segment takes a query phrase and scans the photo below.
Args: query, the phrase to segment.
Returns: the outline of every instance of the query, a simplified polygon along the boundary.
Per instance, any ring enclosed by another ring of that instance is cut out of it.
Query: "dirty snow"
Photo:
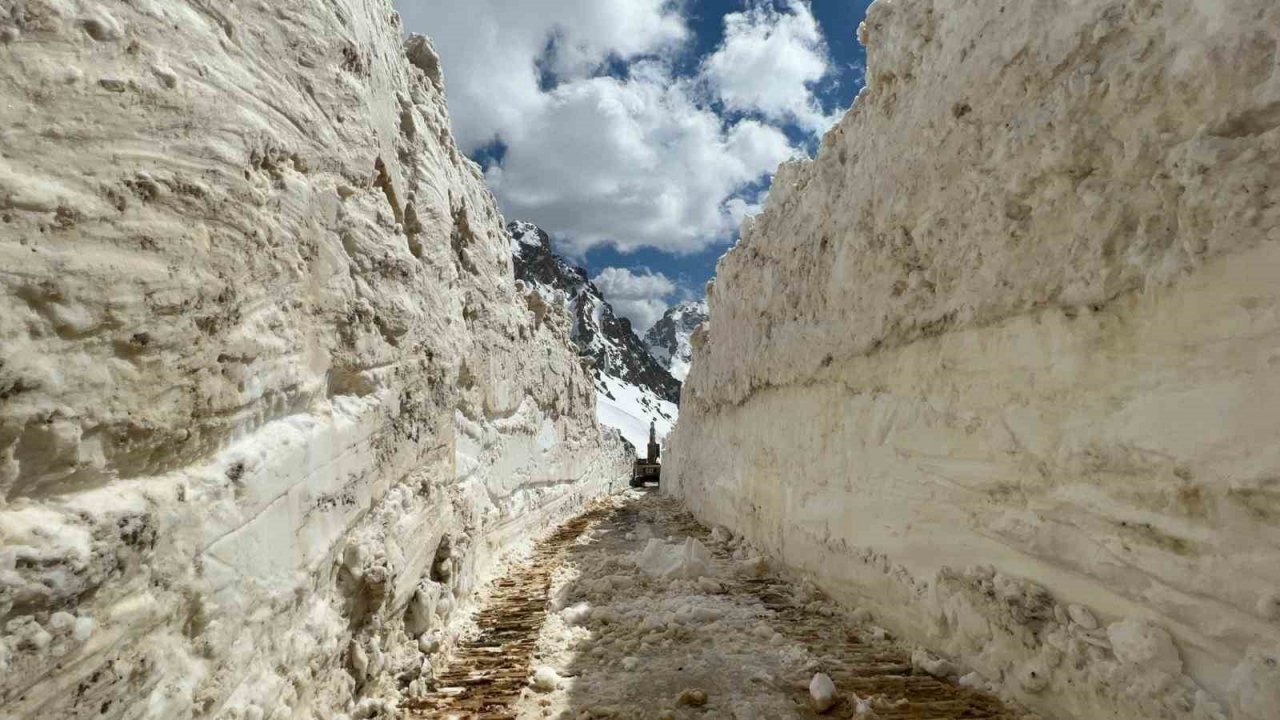
[[[948,680],[936,681],[912,667],[909,649],[897,646],[878,628],[852,621],[852,612],[835,605],[810,583],[767,576],[768,563],[759,552],[723,529],[708,532],[675,502],[646,491],[630,491],[618,500],[613,516],[582,535],[568,552],[566,561],[553,571],[547,612],[528,671],[529,683],[512,709],[520,718],[776,718],[815,717],[815,708],[827,711],[825,717],[873,717],[872,711],[907,702],[890,690],[904,687],[902,674],[938,684],[979,708],[999,707],[998,701]],[[872,669],[854,670],[840,651],[850,648],[896,669],[878,692],[866,692]]]

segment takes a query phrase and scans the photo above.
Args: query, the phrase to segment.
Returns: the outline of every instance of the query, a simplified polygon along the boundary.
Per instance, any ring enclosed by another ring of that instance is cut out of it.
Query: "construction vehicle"
[[[646,458],[636,458],[633,465],[633,474],[629,485],[634,488],[642,487],[647,482],[651,480],[656,483],[660,482],[660,472],[661,468],[659,456],[660,451],[656,436],[655,424],[651,421]]]

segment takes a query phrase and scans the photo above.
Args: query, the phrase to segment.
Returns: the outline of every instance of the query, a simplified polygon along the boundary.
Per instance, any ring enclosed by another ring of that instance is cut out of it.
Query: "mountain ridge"
[[[681,386],[663,363],[651,355],[649,348],[636,333],[629,319],[617,315],[604,295],[589,278],[586,270],[571,263],[554,252],[549,235],[535,224],[521,221],[508,222],[515,280],[538,292],[548,304],[565,309],[571,320],[570,335],[581,356],[591,359],[598,404],[597,416],[601,423],[617,428],[638,451],[645,446],[649,424],[654,422],[660,437],[664,437],[675,423]]]
[[[683,382],[688,373],[692,358],[691,336],[698,327],[709,319],[709,310],[705,300],[682,301],[669,307],[658,321],[645,333],[644,342],[650,354],[677,380]]]

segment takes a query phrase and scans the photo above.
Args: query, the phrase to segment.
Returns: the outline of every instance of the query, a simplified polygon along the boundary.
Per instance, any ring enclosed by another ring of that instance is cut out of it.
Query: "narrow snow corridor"
[[[772,574],[763,558],[721,529],[707,531],[678,502],[649,491],[634,491],[598,506],[565,525],[536,548],[531,559],[492,586],[476,620],[476,630],[438,665],[430,692],[409,705],[410,716],[449,718],[881,718],[1027,718],[986,692],[929,675],[955,673],[949,663],[898,645],[863,612],[839,609],[808,583],[789,582]],[[810,690],[819,672],[834,681],[834,695],[822,701],[821,680]]]

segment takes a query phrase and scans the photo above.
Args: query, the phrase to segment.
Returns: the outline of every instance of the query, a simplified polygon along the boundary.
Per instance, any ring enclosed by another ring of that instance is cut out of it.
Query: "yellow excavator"
[[[646,458],[636,458],[633,467],[633,474],[629,485],[634,488],[642,487],[648,481],[660,482],[660,473],[661,467],[659,457],[660,451],[656,436],[656,429],[653,421],[651,421]]]

